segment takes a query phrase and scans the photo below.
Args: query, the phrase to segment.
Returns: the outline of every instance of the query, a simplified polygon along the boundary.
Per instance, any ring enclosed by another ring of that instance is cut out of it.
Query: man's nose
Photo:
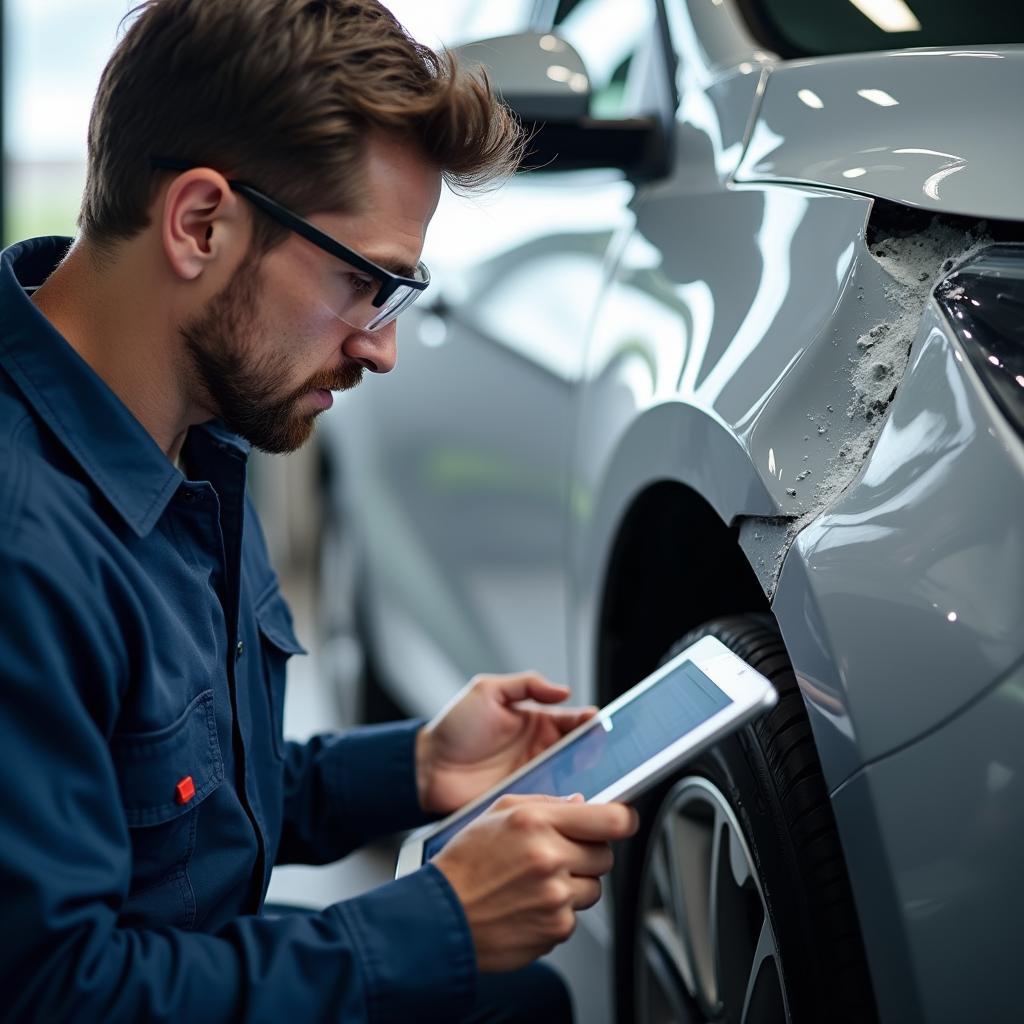
[[[375,332],[355,331],[346,337],[342,345],[342,351],[345,356],[374,373],[386,373],[393,369],[397,359],[396,331],[396,323],[393,321]]]

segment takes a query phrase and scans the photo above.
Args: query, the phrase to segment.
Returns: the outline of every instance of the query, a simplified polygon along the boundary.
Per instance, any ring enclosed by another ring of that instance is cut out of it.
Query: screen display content
[[[426,841],[423,850],[423,861],[435,856],[455,834],[487,809],[492,802],[507,794],[540,794],[560,796],[581,793],[588,800],[668,747],[682,736],[702,724],[731,703],[730,698],[702,671],[690,661],[684,661],[610,716],[604,713],[596,717],[590,727],[553,755],[494,795],[491,801],[481,805]]]

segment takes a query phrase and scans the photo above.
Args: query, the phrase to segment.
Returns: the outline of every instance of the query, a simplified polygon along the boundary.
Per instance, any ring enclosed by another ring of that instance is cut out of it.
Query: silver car
[[[713,632],[776,681],[782,699],[774,712],[688,767],[642,803],[642,833],[619,852],[612,882],[562,954],[583,1022],[1018,1022],[1024,849],[1024,284],[1023,97],[1024,14],[1014,5],[948,0],[543,0],[505,5],[486,45],[465,47],[465,58],[487,64],[505,99],[536,127],[530,171],[491,196],[442,203],[425,254],[437,284],[401,324],[398,369],[346,396],[321,424],[330,506],[322,554],[327,660],[342,683],[359,674],[363,713],[433,714],[473,673],[531,668],[572,684],[577,701],[604,703],[638,680],[688,638]]]

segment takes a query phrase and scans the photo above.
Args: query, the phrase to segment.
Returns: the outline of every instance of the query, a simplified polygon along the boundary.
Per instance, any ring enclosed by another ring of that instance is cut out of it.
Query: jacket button
[[[241,639],[237,643],[235,651],[236,655],[236,658],[240,658],[244,652],[244,643]]]

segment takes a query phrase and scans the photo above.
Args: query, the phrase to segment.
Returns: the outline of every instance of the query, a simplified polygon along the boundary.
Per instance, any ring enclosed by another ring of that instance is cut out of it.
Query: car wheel
[[[832,811],[803,703],[781,636],[770,616],[744,616],[713,621],[681,638],[665,656],[665,661],[704,635],[715,636],[774,683],[781,699],[773,710],[707,752],[639,802],[641,831],[618,855],[613,881],[618,949],[619,1021],[637,1024],[779,1024],[829,1021],[862,1024],[877,1020],[854,906]]]

